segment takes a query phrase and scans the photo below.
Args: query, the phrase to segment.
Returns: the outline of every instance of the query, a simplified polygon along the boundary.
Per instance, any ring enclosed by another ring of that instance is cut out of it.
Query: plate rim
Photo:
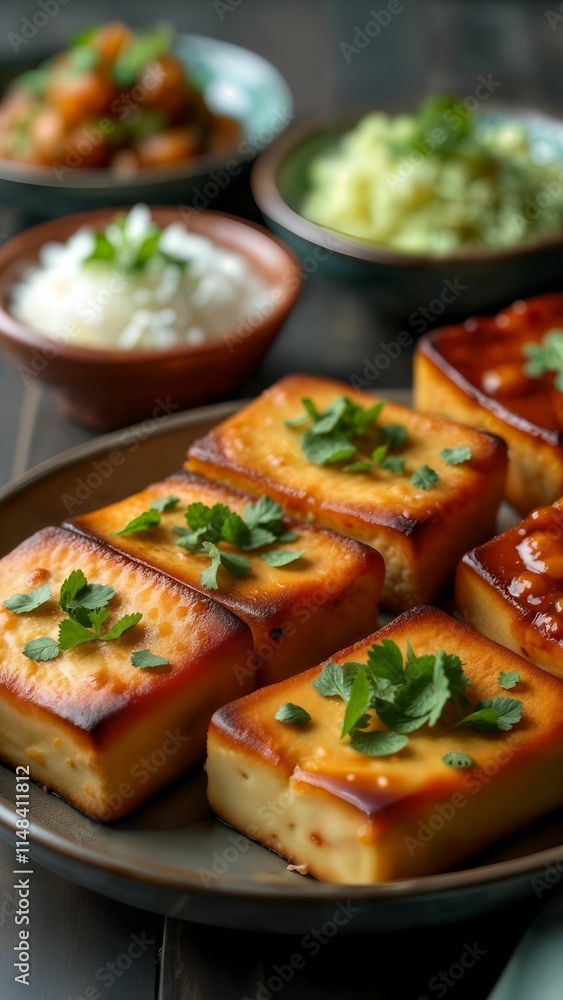
[[[130,861],[124,853],[110,858],[107,854],[67,838],[36,818],[30,818],[30,844],[58,857],[95,870],[119,876],[133,883],[199,896],[231,899],[238,898],[245,901],[298,902],[304,905],[336,901],[344,897],[370,903],[402,900],[482,888],[495,882],[504,883],[527,876],[532,877],[545,866],[560,863],[563,857],[563,844],[519,857],[461,870],[371,884],[343,884],[314,880],[313,892],[301,892],[298,881],[293,885],[275,884],[269,881],[254,884],[231,875],[227,880],[221,875],[208,885],[204,884],[197,870],[162,865],[136,859]],[[0,506],[56,472],[114,447],[121,437],[142,426],[142,422],[120,429],[75,446],[35,466],[0,489]],[[246,404],[247,399],[220,402],[169,415],[144,432],[144,441],[202,423],[222,420]],[[16,830],[15,806],[0,794],[0,835],[5,839]],[[404,396],[409,389],[387,389],[383,397]],[[5,771],[11,770],[6,764],[0,764]]]

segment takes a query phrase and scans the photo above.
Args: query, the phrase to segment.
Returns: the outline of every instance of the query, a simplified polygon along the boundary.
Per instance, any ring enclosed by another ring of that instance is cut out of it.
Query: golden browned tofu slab
[[[300,447],[300,429],[285,424],[303,413],[302,398],[310,396],[319,410],[325,410],[336,397],[343,395],[367,410],[377,401],[372,395],[351,390],[350,386],[324,378],[295,375],[282,380],[190,448],[187,467],[254,494],[266,492],[291,515],[333,529],[376,548],[384,556],[386,571],[382,600],[389,608],[401,610],[433,599],[451,576],[463,551],[492,534],[499,502],[503,492],[506,466],[505,446],[499,439],[444,420],[418,413],[387,400],[376,426],[402,425],[408,433],[408,441],[399,453],[405,460],[404,474],[396,474],[374,466],[368,473],[350,473],[334,466],[319,466],[306,460]],[[414,471],[427,465],[439,474],[438,483],[426,490],[410,483]],[[441,450],[468,446],[472,460],[453,466],[441,459]],[[378,443],[376,433],[369,447]]]
[[[563,295],[550,295],[516,303],[495,317],[472,319],[455,326],[440,329],[419,341],[415,357],[414,374],[414,399],[416,408],[467,423],[499,435],[506,441],[509,451],[509,464],[505,498],[524,515],[534,507],[552,503],[563,494],[563,395],[555,390],[553,375],[547,374],[539,378],[529,378],[523,370],[528,359],[523,354],[524,344],[539,342],[550,329],[563,327]]]
[[[554,675],[563,678],[563,593],[561,587],[563,572],[563,500],[553,505],[534,510],[520,523],[466,554],[459,565],[456,577],[456,603],[460,613],[471,627],[491,637]]]
[[[34,611],[19,613],[0,607],[0,758],[12,766],[30,765],[32,778],[93,818],[106,821],[124,816],[187,768],[203,760],[208,719],[218,706],[241,693],[241,683],[233,671],[237,662],[244,662],[252,641],[248,628],[228,611],[190,589],[130,560],[91,540],[55,527],[39,532],[1,560],[2,601],[44,586],[51,589],[52,597]],[[107,607],[109,614],[102,635],[124,615],[142,612],[142,620],[115,641],[90,641],[62,651],[54,658],[40,663],[22,653],[27,643],[43,636],[57,641],[59,624],[65,616],[58,603],[61,585],[71,572],[81,569],[89,583],[109,586],[116,590]],[[151,668],[135,667],[130,660],[133,653],[147,650],[169,663]]]
[[[258,684],[272,683],[309,667],[339,648],[370,633],[377,624],[377,609],[384,571],[383,558],[371,548],[333,532],[306,524],[287,521],[284,528],[299,535],[294,541],[243,552],[228,543],[221,543],[221,549],[244,556],[250,563],[251,573],[241,579],[219,568],[216,590],[206,591],[200,580],[202,571],[209,563],[209,556],[193,554],[175,544],[179,538],[174,529],[186,527],[185,515],[189,505],[198,502],[210,507],[222,503],[241,516],[253,497],[194,474],[180,473],[150,486],[144,491],[105,508],[69,521],[67,527],[100,539],[143,564],[154,567],[181,582],[209,595],[237,615],[251,627],[255,651],[237,666],[237,675],[242,679],[255,677]],[[179,497],[179,502],[173,509],[162,514],[160,524],[153,529],[126,535],[114,534],[160,499],[167,496]],[[276,547],[295,552],[305,550],[305,555],[296,561],[281,567],[269,566],[259,554]]]
[[[340,737],[346,707],[339,696],[322,696],[313,686],[323,668],[314,668],[294,678],[246,696],[214,713],[209,732],[207,768],[209,801],[217,816],[318,878],[337,883],[358,884],[413,877],[439,872],[563,803],[563,683],[434,608],[420,608],[404,614],[376,634],[337,655],[335,663],[366,663],[371,644],[393,639],[405,656],[408,640],[417,654],[457,653],[471,682],[465,689],[471,704],[508,695],[523,702],[523,717],[508,731],[480,733],[467,726],[455,728],[442,720],[413,732],[406,747],[389,756],[372,757],[351,748],[349,736]],[[275,719],[276,713],[287,703],[303,708],[312,718],[301,728]],[[503,691],[497,680],[501,671],[519,673],[520,679],[513,691]],[[462,770],[447,765],[443,758],[450,754],[469,756]],[[371,712],[370,730],[387,731],[380,720]],[[453,722],[456,712],[449,701],[445,709]]]

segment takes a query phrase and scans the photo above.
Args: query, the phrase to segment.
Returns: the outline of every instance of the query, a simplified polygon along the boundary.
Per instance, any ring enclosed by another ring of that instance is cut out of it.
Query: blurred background
[[[293,95],[295,121],[315,118],[327,123],[354,117],[376,106],[391,111],[416,108],[425,94],[446,90],[462,96],[473,93],[479,76],[494,81],[494,98],[560,116],[563,103],[563,16],[554,0],[551,10],[544,2],[453,0],[405,0],[391,5],[394,12],[386,28],[364,45],[363,27],[384,4],[347,0],[163,0],[100,0],[94,5],[86,0],[50,0],[48,22],[39,28],[27,27],[39,9],[37,0],[3,4],[0,16],[0,62],[3,81],[64,47],[79,30],[120,18],[135,29],[166,21],[179,31],[200,34],[230,42],[260,54],[282,73]],[[378,353],[380,346],[405,328],[403,320],[378,309],[378,298],[368,281],[359,284],[324,276],[314,270],[303,274],[303,292],[280,335],[254,375],[243,384],[239,394],[247,397],[292,369],[324,373],[348,380]],[[33,385],[31,394],[20,377],[1,363],[0,394],[4,429],[0,446],[0,475],[3,483],[29,466],[91,437],[93,432],[63,417],[56,408],[51,388]],[[246,176],[216,197],[211,207],[261,222]],[[9,235],[40,219],[41,206],[31,209],[10,192],[0,206],[0,234]],[[381,376],[377,387],[410,385],[411,352],[406,349]],[[51,194],[45,193],[45,215],[52,214]]]

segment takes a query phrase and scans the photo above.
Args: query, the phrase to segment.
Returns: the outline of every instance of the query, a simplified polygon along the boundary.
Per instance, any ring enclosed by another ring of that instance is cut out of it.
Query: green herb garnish
[[[35,610],[45,603],[52,597],[50,586],[42,586],[29,592],[22,594],[17,594],[3,602],[4,607],[16,614],[20,614],[30,612]]]
[[[116,640],[141,620],[142,616],[141,612],[126,615],[119,619],[106,633],[102,632],[102,628],[110,613],[106,606],[115,595],[114,587],[97,584],[89,584],[82,570],[74,570],[62,583],[59,595],[59,606],[66,616],[58,625],[58,641],[50,637],[40,637],[27,643],[23,650],[24,655],[31,659],[39,661],[55,659],[61,651],[70,649],[82,643],[95,640],[106,641]]]
[[[448,448],[443,449],[440,453],[441,458],[448,464],[453,466],[465,463],[472,459],[472,452],[470,448],[466,446],[460,446],[456,447]]]
[[[279,708],[275,715],[275,719],[281,722],[295,726],[299,728],[304,728],[312,718],[306,710],[299,706],[292,703],[286,703]]]
[[[531,378],[539,378],[547,373],[555,373],[555,389],[563,392],[563,330],[554,329],[547,332],[540,343],[526,343],[523,347],[523,355],[529,359],[523,369],[524,374]]]
[[[498,683],[500,687],[507,690],[515,687],[521,681],[521,675],[515,671],[510,671],[506,672],[501,672],[498,677]]]
[[[148,650],[141,650],[133,653],[130,658],[133,666],[144,669],[168,665],[170,661],[165,658],[160,657],[152,653]]]
[[[465,769],[474,766],[474,761],[469,754],[453,751],[445,754],[442,758],[443,762],[448,766],[455,769]]]
[[[430,489],[438,482],[439,478],[438,474],[426,464],[417,468],[412,475],[410,480],[412,485],[419,489],[428,490]]]
[[[180,501],[179,496],[164,496],[156,499],[150,503],[149,510],[155,510],[161,513],[170,511],[174,509]]]
[[[208,554],[211,558],[211,565],[202,572],[200,581],[206,589],[218,589],[217,573],[220,566],[236,577],[245,577],[251,573],[251,565],[248,560],[238,555],[220,550],[217,545],[223,540],[246,553],[276,543],[294,541],[299,537],[297,533],[284,531],[283,513],[279,505],[264,494],[257,502],[247,505],[242,516],[221,503],[210,507],[200,502],[190,504],[186,513],[187,528],[176,527],[175,531],[178,535],[175,544],[197,555]],[[300,559],[307,550],[294,551],[278,548],[260,553],[260,557],[272,567],[282,567]]]
[[[508,698],[484,700],[472,708],[464,690],[470,682],[457,655],[443,651],[417,656],[408,642],[405,658],[395,642],[383,638],[381,644],[374,643],[369,650],[366,664],[347,662],[340,666],[334,663],[327,664],[312,685],[322,697],[341,697],[346,705],[340,739],[348,736],[350,748],[364,754],[379,756],[397,753],[408,744],[408,735],[425,726],[433,727],[440,721],[451,728],[467,725],[480,732],[509,731],[522,717],[522,702]],[[474,763],[468,755],[452,752],[442,759],[451,767],[469,767]],[[388,728],[384,731],[370,729],[375,716]]]
[[[151,509],[143,512],[135,518],[130,521],[126,526],[113,534],[117,535],[127,535],[152,529],[158,526],[161,520],[159,510],[151,506]]]

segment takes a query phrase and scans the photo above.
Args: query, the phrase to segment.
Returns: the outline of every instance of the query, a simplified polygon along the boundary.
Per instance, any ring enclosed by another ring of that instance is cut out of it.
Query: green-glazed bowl
[[[269,226],[292,246],[302,259],[305,272],[319,272],[344,279],[369,283],[373,289],[375,303],[385,311],[400,318],[413,317],[411,325],[416,334],[418,317],[429,316],[425,326],[498,310],[514,300],[543,292],[563,290],[563,229],[541,239],[504,250],[478,249],[449,255],[411,254],[389,251],[370,243],[310,222],[299,213],[308,190],[311,164],[320,155],[331,152],[353,122],[329,128],[300,124],[291,127],[260,156],[254,166],[251,179],[254,196]],[[517,120],[525,126],[538,157],[561,160],[561,185],[563,189],[563,122],[534,111],[518,109],[502,109],[483,116],[485,121]]]
[[[0,161],[0,203],[15,205],[43,216],[53,216],[100,207],[131,204],[141,201],[156,204],[184,202],[199,209],[213,206],[215,198],[236,181],[254,157],[285,129],[292,118],[293,100],[288,86],[276,68],[254,52],[216,39],[195,35],[179,34],[173,49],[184,63],[192,78],[203,91],[206,101],[214,111],[230,116],[240,123],[240,136],[232,147],[194,158],[189,163],[168,168],[146,168],[133,177],[121,176],[105,168],[69,170],[60,180],[51,167],[32,167],[14,162]]]

